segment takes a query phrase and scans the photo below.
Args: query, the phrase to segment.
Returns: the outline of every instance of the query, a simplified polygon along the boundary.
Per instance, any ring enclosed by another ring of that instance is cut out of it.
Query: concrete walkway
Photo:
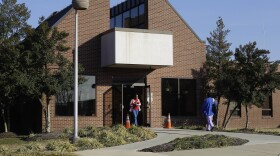
[[[157,128],[153,130],[157,133],[157,137],[151,140],[140,142],[119,146],[100,149],[81,151],[75,153],[81,156],[107,156],[111,155],[116,156],[173,156],[199,155],[204,156],[202,155],[213,156],[256,156],[280,156],[280,136],[263,135],[253,134],[236,133],[220,132],[211,132],[191,130],[173,129],[169,129]],[[191,150],[177,151],[157,153],[142,152],[138,152],[138,150],[162,144],[178,138],[196,135],[204,135],[209,133],[214,134],[220,134],[228,136],[241,138],[250,140],[248,141],[250,142],[242,146],[227,147],[221,148]]]

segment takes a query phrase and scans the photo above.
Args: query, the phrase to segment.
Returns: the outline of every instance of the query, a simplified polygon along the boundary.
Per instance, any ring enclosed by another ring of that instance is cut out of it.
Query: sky
[[[241,45],[244,45],[250,42],[256,41],[258,49],[265,49],[271,51],[269,56],[271,61],[280,60],[280,0],[208,0],[169,0],[173,6],[181,16],[201,39],[205,42],[207,37],[210,37],[210,32],[216,28],[216,22],[220,16],[223,19],[226,29],[231,30],[227,37],[228,42],[232,43],[231,50],[234,50]],[[38,24],[38,19],[42,16],[48,17],[52,12],[61,10],[65,7],[71,4],[72,0],[18,0],[18,3],[25,3],[28,8],[31,12],[31,17],[27,22],[35,28]],[[121,2],[124,0],[111,0],[111,7]]]

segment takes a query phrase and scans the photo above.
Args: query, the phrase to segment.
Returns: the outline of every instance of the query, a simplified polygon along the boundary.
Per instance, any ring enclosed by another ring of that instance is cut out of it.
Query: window
[[[122,23],[123,25],[122,20],[122,14],[121,14],[117,16],[116,15],[115,27],[123,27],[123,26]]]
[[[129,28],[133,28],[144,29],[146,26],[145,21],[146,23],[145,16],[146,11],[145,8],[145,1],[141,0],[129,0],[111,8],[110,11],[110,18],[111,18],[110,22],[110,26],[111,28],[118,27]]]
[[[133,27],[137,26],[139,22],[138,19],[139,15],[138,17],[139,13],[138,15],[138,7],[134,7],[136,8],[131,9],[131,27]]]
[[[272,116],[272,96],[267,96],[267,97],[262,107],[262,116]]]
[[[123,15],[123,27],[128,28],[130,27],[130,11],[126,11],[128,12],[124,12]]]
[[[96,113],[95,112],[96,100],[95,94],[96,96],[95,83],[95,76],[83,76],[86,80],[84,83],[79,85],[78,96],[78,114],[81,116],[91,116]],[[73,90],[71,91],[65,91],[60,93],[56,95],[55,108],[55,114],[58,116],[73,116],[74,112],[74,92]]]
[[[139,24],[141,24],[145,23],[145,5],[143,4],[142,3],[139,7]]]
[[[230,114],[233,113],[232,116],[236,116],[241,117],[241,104],[236,103],[238,102],[232,101],[231,100],[229,107],[229,109],[230,113],[229,111]]]
[[[110,28],[114,28],[115,26],[115,18],[111,18],[110,21]]]
[[[166,78],[162,79],[162,115],[166,115],[169,113],[173,116],[195,116],[197,111],[196,104],[196,81],[192,79],[187,79]]]

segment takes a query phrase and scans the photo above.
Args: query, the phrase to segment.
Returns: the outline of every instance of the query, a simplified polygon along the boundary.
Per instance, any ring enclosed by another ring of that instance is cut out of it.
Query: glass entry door
[[[124,124],[126,120],[126,116],[129,115],[131,124],[134,124],[133,115],[130,111],[129,113],[131,99],[135,98],[136,93],[137,94],[140,100],[141,104],[141,110],[138,115],[138,124],[141,126],[147,126],[148,118],[148,114],[147,116],[148,111],[147,100],[147,93],[146,89],[148,89],[144,86],[134,86],[130,84],[121,84],[123,85],[119,85],[113,86],[113,109],[112,116],[113,124]]]

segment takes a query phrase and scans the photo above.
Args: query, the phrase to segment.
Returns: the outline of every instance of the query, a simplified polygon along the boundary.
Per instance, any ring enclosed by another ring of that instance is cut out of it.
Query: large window
[[[185,79],[167,78],[163,78],[162,81],[162,115],[166,115],[169,113],[173,116],[195,116],[197,112],[196,101],[196,81],[192,79]]]
[[[141,0],[139,1],[131,0],[133,1],[127,1],[120,4],[110,9],[110,27],[112,28],[116,27],[131,28],[135,28],[144,29],[145,27],[145,2]]]
[[[81,116],[91,116],[95,114],[96,99],[95,80],[95,76],[82,76],[86,79],[84,83],[79,85],[78,96],[78,114]],[[74,94],[73,90],[71,91],[64,91],[56,95],[55,108],[55,114],[58,116],[73,116],[74,112]]]
[[[267,96],[267,97],[262,107],[262,116],[272,116],[272,96]]]

